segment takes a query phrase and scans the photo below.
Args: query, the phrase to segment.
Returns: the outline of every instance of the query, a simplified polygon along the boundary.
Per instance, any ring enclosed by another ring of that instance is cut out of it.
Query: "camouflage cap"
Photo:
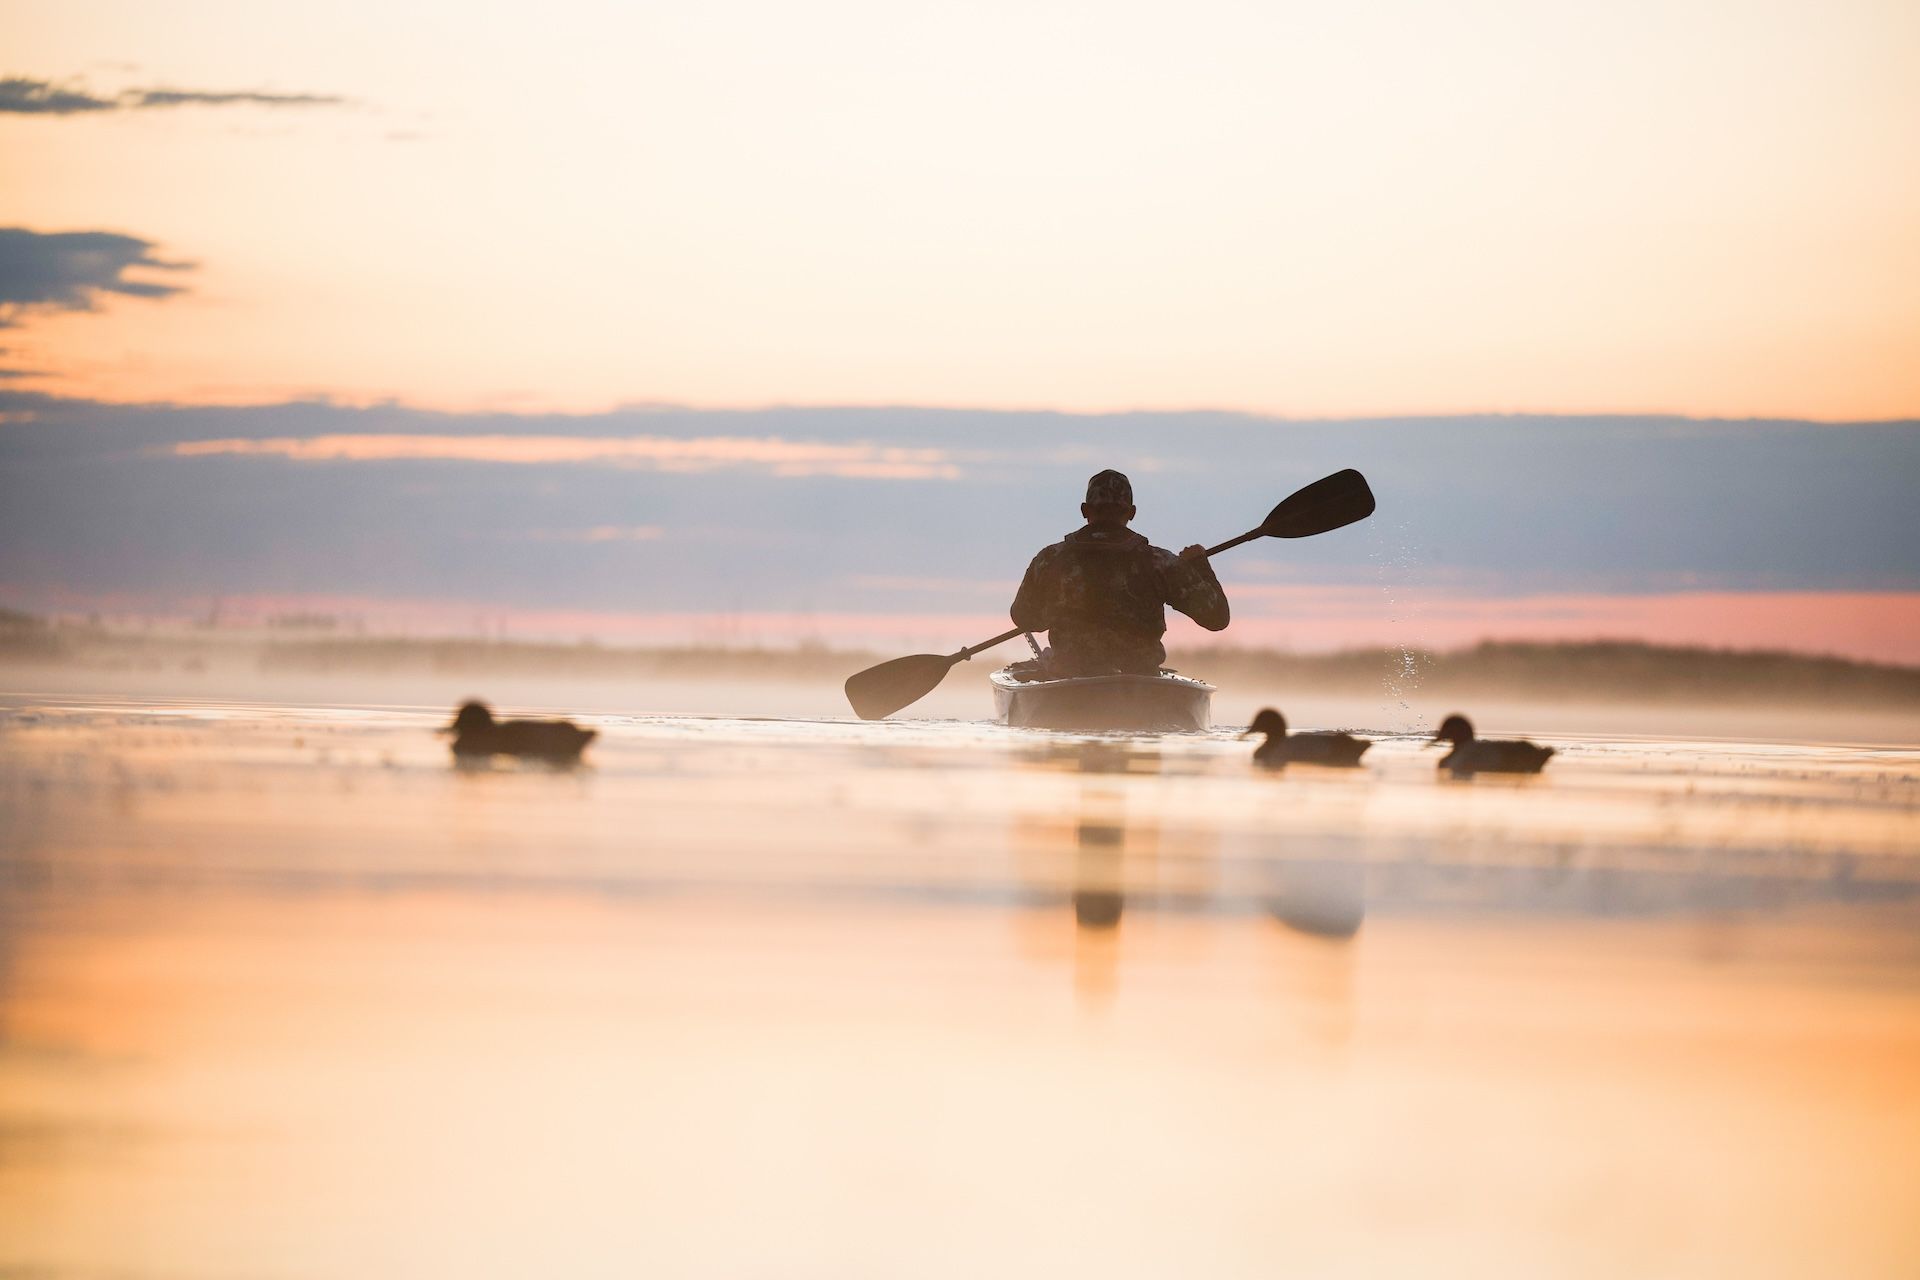
[[[1111,504],[1125,506],[1133,506],[1133,495],[1130,482],[1127,476],[1115,470],[1103,470],[1089,479],[1085,500],[1086,504]]]

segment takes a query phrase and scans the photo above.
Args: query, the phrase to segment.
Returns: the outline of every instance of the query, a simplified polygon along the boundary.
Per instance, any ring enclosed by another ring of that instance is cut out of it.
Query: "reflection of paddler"
[[[1095,792],[1085,798],[1100,816],[1085,815],[1075,827],[1076,847],[1071,895],[1075,928],[1073,945],[1075,986],[1078,998],[1090,1005],[1104,1005],[1115,993],[1119,956],[1119,928],[1124,910],[1124,863],[1127,832],[1119,817],[1120,796],[1109,792]]]
[[[1023,631],[1049,633],[1050,649],[1043,664],[1045,676],[1062,677],[1117,673],[1153,675],[1164,661],[1165,606],[1171,606],[1211,631],[1223,630],[1231,619],[1228,601],[1202,546],[1190,546],[1178,554],[1154,546],[1127,526],[1136,513],[1129,479],[1117,471],[1104,470],[1091,478],[1081,510],[1087,525],[1039,552],[1032,560],[1009,612],[1013,621]]]
[[[1094,783],[1082,788],[1081,813],[1076,829],[1076,850],[1072,896],[1076,924],[1084,930],[1109,930],[1117,928],[1124,910],[1124,884],[1127,831],[1123,816],[1124,798],[1116,784]],[[1137,760],[1156,773],[1159,765],[1158,752],[1135,752],[1118,744],[1094,740],[1077,744],[1074,753],[1079,773],[1097,775],[1126,775]]]
[[[1124,842],[1124,829],[1116,823],[1082,818],[1076,829],[1077,850],[1072,898],[1076,925],[1084,929],[1112,929],[1118,926],[1125,906],[1122,886]]]
[[[1124,914],[1129,858],[1152,854],[1157,847],[1157,831],[1151,826],[1138,828],[1126,822],[1124,785],[1120,778],[1136,772],[1159,772],[1159,752],[1137,750],[1113,742],[1092,741],[1075,744],[1077,769],[1086,776],[1081,788],[1070,893],[1074,920],[1076,989],[1082,999],[1101,1003],[1112,996],[1118,974],[1120,925]]]

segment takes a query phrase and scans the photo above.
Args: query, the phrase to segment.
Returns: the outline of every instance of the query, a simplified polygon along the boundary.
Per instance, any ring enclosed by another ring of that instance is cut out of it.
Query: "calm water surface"
[[[1611,738],[1571,739],[1541,779],[1440,783],[1416,738],[1384,739],[1360,771],[1257,774],[1233,737],[1078,738],[963,723],[605,716],[584,768],[455,768],[431,732],[447,712],[16,696],[0,700],[0,1276],[115,1277],[1271,1275],[1920,1275],[1920,750]]]

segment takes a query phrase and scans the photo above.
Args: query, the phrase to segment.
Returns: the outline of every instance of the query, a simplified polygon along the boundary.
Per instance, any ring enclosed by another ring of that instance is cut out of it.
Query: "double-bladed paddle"
[[[1258,527],[1206,550],[1207,558],[1260,537],[1301,538],[1328,532],[1367,518],[1375,509],[1375,498],[1361,473],[1348,468],[1307,485],[1278,504]],[[864,720],[881,719],[912,704],[934,689],[953,666],[985,650],[1019,636],[1024,629],[1016,627],[990,639],[947,655],[919,654],[895,659],[858,672],[845,682],[845,692],[855,713]]]

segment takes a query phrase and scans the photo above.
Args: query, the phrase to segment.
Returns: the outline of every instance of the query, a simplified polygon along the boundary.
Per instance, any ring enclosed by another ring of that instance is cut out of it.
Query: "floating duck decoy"
[[[1357,767],[1361,757],[1373,744],[1346,733],[1316,732],[1289,735],[1284,717],[1276,709],[1268,708],[1258,713],[1242,737],[1263,733],[1267,738],[1254,752],[1255,763],[1268,768],[1281,768],[1290,762],[1335,767]]]
[[[451,749],[458,757],[481,757],[504,755],[561,763],[577,761],[583,749],[597,734],[597,730],[580,728],[568,720],[495,720],[489,707],[482,702],[470,701],[461,706],[453,722],[438,732],[454,734]]]
[[[1452,750],[1438,762],[1438,768],[1451,771],[1456,777],[1467,777],[1479,772],[1520,773],[1538,773],[1555,752],[1553,748],[1522,740],[1485,740],[1476,738],[1471,723],[1463,715],[1453,714],[1445,718],[1428,745],[1444,741],[1452,743]]]

